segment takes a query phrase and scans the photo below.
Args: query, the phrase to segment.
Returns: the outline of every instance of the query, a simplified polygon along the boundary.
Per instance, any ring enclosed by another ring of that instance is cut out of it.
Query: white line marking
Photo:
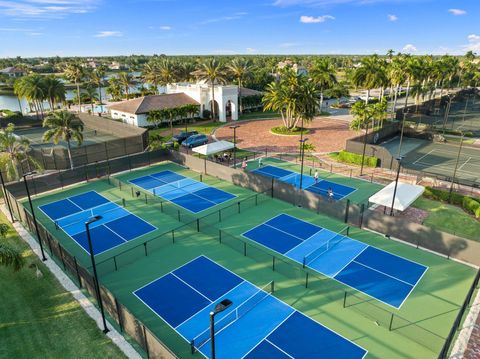
[[[414,285],[403,280],[393,276],[381,271],[374,268],[366,265],[362,263],[355,261],[353,261],[357,264],[374,271],[386,276],[403,283],[409,286],[413,286]]]
[[[469,157],[462,165],[458,167],[458,170],[461,170],[463,167],[464,166],[473,158],[471,157]],[[475,166],[475,164],[472,165]]]
[[[412,163],[415,164],[420,161],[424,158],[429,155],[436,150],[434,149],[431,150],[431,151],[417,159],[417,160]]]
[[[279,347],[275,344],[266,338],[265,340],[264,338],[265,341],[269,343],[283,353],[289,357],[293,359],[295,358],[289,354],[281,348]]]
[[[172,275],[189,287],[206,299],[211,303],[213,302],[213,301],[200,292],[192,286],[172,272],[170,274]]]

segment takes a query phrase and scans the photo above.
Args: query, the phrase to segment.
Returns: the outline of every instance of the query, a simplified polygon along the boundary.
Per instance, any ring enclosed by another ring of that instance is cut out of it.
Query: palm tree
[[[167,85],[172,83],[175,82],[176,78],[176,70],[174,64],[169,60],[162,60],[158,65],[159,85],[163,86],[167,86]]]
[[[367,89],[367,94],[365,102],[368,103],[370,96],[370,91],[375,88],[382,86],[385,82],[386,77],[387,77],[383,60],[378,57],[378,55],[371,55],[373,56],[366,57],[362,59],[359,67],[355,71],[353,75],[352,81],[355,86],[360,87]]]
[[[98,98],[101,105],[102,103],[102,99],[101,88],[103,84],[105,73],[106,72],[100,67],[96,69],[90,74],[90,80],[91,84],[96,86],[98,91]]]
[[[0,266],[11,267],[15,271],[19,270],[25,265],[25,260],[21,253],[17,249],[10,245],[1,241],[5,240],[9,230],[9,226],[4,223],[0,223]]]
[[[157,63],[152,61],[144,65],[142,76],[146,84],[147,83],[153,85],[155,93],[156,95],[158,92],[158,87],[161,80],[160,77],[160,71]]]
[[[195,70],[195,66],[193,63],[184,61],[175,65],[175,76],[178,81],[183,81],[187,82],[191,80],[192,78],[192,74]]]
[[[31,75],[25,76],[17,80],[14,84],[14,91],[17,96],[26,98],[31,105],[30,107],[33,107],[37,115],[38,119],[40,112],[43,118],[43,102],[46,98],[44,81],[43,77],[37,74],[33,74]]]
[[[65,70],[64,74],[67,79],[74,82],[76,86],[77,90],[78,98],[78,111],[82,110],[81,109],[80,88],[80,84],[85,75],[85,71],[84,69],[80,64],[76,63],[70,63],[72,64],[68,64]]]
[[[243,81],[251,75],[251,65],[249,61],[245,61],[241,59],[234,59],[228,66],[229,72],[235,77],[237,81],[239,104],[240,113],[243,113],[243,106],[242,102],[241,89],[243,86]]]
[[[53,139],[54,144],[58,144],[59,140],[62,139],[67,142],[67,148],[71,169],[75,168],[74,167],[71,152],[71,141],[75,140],[80,146],[83,141],[83,132],[84,126],[77,116],[70,112],[66,111],[60,111],[52,113],[43,120],[43,127],[50,128],[43,134],[43,141],[49,141]]]
[[[380,120],[383,116],[387,107],[387,103],[383,98],[382,101],[375,104],[369,104],[362,101],[356,102],[352,107],[351,112],[354,116],[354,120],[350,124],[350,128],[357,131],[361,129],[365,129],[362,158],[360,176],[363,176],[363,171],[366,148],[368,132],[370,123],[376,119]]]
[[[43,81],[45,97],[48,100],[51,111],[55,111],[55,107],[58,102],[64,102],[66,93],[65,87],[63,83],[59,79],[52,75],[44,77]]]
[[[406,78],[405,71],[403,66],[403,62],[402,55],[400,54],[393,58],[388,68],[388,72],[387,73],[390,83],[394,89],[394,100],[392,106],[392,119],[396,112],[396,108],[400,86],[405,82]]]
[[[111,77],[108,81],[108,85],[106,89],[106,93],[110,95],[113,99],[114,101],[118,101],[121,100],[122,94],[122,86],[118,77]]]
[[[133,82],[132,75],[126,72],[120,72],[118,76],[119,82],[123,88],[124,89],[124,93],[126,96],[127,101],[129,98],[129,90],[130,86]]]
[[[99,101],[98,93],[96,88],[94,86],[88,85],[83,90],[82,94],[81,94],[83,102],[90,102],[91,106],[91,111],[93,114],[94,110],[94,106],[95,102]]]
[[[27,164],[29,170],[33,167],[37,169],[42,168],[34,158],[29,155],[30,143],[25,137],[19,137],[14,134],[15,128],[14,124],[8,124],[7,127],[0,131],[0,154],[4,159],[4,169],[9,179],[19,180],[23,163]]]
[[[215,91],[214,89],[216,84],[222,84],[226,82],[225,76],[225,72],[223,66],[213,58],[213,59],[201,64],[200,65],[199,69],[194,72],[198,79],[210,83],[212,93],[212,97],[211,106],[212,117],[215,121],[216,117],[215,100]]]
[[[322,112],[324,91],[330,88],[337,83],[336,73],[336,69],[334,65],[329,58],[321,58],[313,63],[309,71],[310,76],[319,88],[320,90],[320,100],[319,109],[320,113]]]

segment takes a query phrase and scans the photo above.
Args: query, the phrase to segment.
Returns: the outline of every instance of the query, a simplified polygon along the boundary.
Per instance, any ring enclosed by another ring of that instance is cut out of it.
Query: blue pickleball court
[[[244,233],[243,236],[259,244],[285,256],[303,265],[359,291],[395,308],[399,309],[414,289],[428,268],[425,266],[366,244],[349,237],[347,233],[337,233],[286,214],[280,214]]]
[[[40,206],[39,209],[55,223],[57,228],[61,229],[88,253],[89,251],[85,222],[94,216],[102,216],[102,218],[90,225],[90,229],[93,251],[95,255],[99,254],[156,230],[157,228],[128,211],[119,204],[112,202],[94,191],[90,191],[77,195],[73,196],[54,202]]]
[[[173,203],[193,213],[198,213],[205,210],[232,199],[237,196],[229,193],[171,171],[167,170],[160,172],[140,177],[129,181],[131,183],[155,195]]]
[[[314,177],[304,174],[302,178],[302,188],[309,191],[324,197],[328,197],[328,191],[332,189],[333,195],[333,199],[340,200],[348,196],[358,189],[340,184],[319,178],[316,183]],[[267,165],[258,168],[252,171],[263,176],[274,178],[278,180],[292,185],[297,188],[299,188],[301,175],[298,173],[271,165]]]
[[[234,303],[215,317],[215,355],[220,359],[250,358],[293,358],[304,359],[317,357],[321,354],[322,358],[362,358],[367,354],[366,350],[335,332],[292,308],[269,293],[270,284],[264,289],[259,288],[204,256],[200,256],[167,274],[134,291],[134,295],[170,326],[197,350],[207,358],[211,357],[209,322],[209,314],[220,301],[228,298]]]

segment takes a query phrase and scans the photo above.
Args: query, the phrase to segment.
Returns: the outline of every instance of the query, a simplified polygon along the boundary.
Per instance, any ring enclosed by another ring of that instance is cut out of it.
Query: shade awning
[[[200,146],[192,148],[192,151],[206,156],[225,151],[230,150],[234,148],[234,144],[231,142],[226,141],[222,140],[223,141],[219,141],[210,143]]]
[[[394,209],[399,211],[403,211],[407,209],[414,201],[422,195],[425,189],[423,186],[408,184],[409,183],[398,182],[397,191],[395,197]],[[375,204],[388,207],[392,206],[393,195],[395,187],[395,182],[392,182],[384,188],[369,198],[369,202]]]

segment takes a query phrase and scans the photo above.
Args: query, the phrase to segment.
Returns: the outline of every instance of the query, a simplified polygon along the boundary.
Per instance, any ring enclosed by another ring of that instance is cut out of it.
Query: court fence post
[[[272,279],[271,284],[271,291],[273,294],[275,289],[274,286],[274,282]]]
[[[221,245],[222,241],[222,232],[219,228],[219,242]]]
[[[146,356],[147,354],[147,358],[150,358],[149,347],[146,333],[146,329],[144,324],[142,324],[143,332],[144,341]]]
[[[274,179],[272,176],[271,183],[271,197],[274,198]]]
[[[218,213],[218,221],[221,222],[222,221],[221,210],[219,210]]]
[[[177,210],[178,220],[180,223],[181,219],[180,210]]]
[[[364,216],[365,208],[365,204],[363,203],[361,204],[360,213],[359,224],[359,228],[362,229]]]
[[[346,201],[345,215],[344,219],[344,223],[348,223],[349,215],[350,201],[348,198]]]
[[[174,245],[175,241],[175,235],[174,230],[173,228],[171,232],[172,236],[172,242]]]
[[[196,223],[197,227],[197,232],[200,232],[200,221],[197,217]]]
[[[115,296],[114,301],[117,314],[119,327],[122,334],[124,332],[123,319],[121,314],[122,314],[120,310],[120,305],[117,298]]]
[[[81,277],[79,272],[78,265],[76,257],[73,257],[74,264],[76,273],[79,286],[80,290],[82,288],[82,284]]]
[[[306,273],[305,284],[305,288],[308,288],[309,277],[309,273],[307,271]]]
[[[276,257],[272,256],[272,271],[275,271],[275,258]]]
[[[144,250],[145,256],[148,256],[147,246],[147,242],[145,242],[143,243],[144,247]]]
[[[346,308],[347,295],[347,291],[344,292],[343,309],[344,308]]]

